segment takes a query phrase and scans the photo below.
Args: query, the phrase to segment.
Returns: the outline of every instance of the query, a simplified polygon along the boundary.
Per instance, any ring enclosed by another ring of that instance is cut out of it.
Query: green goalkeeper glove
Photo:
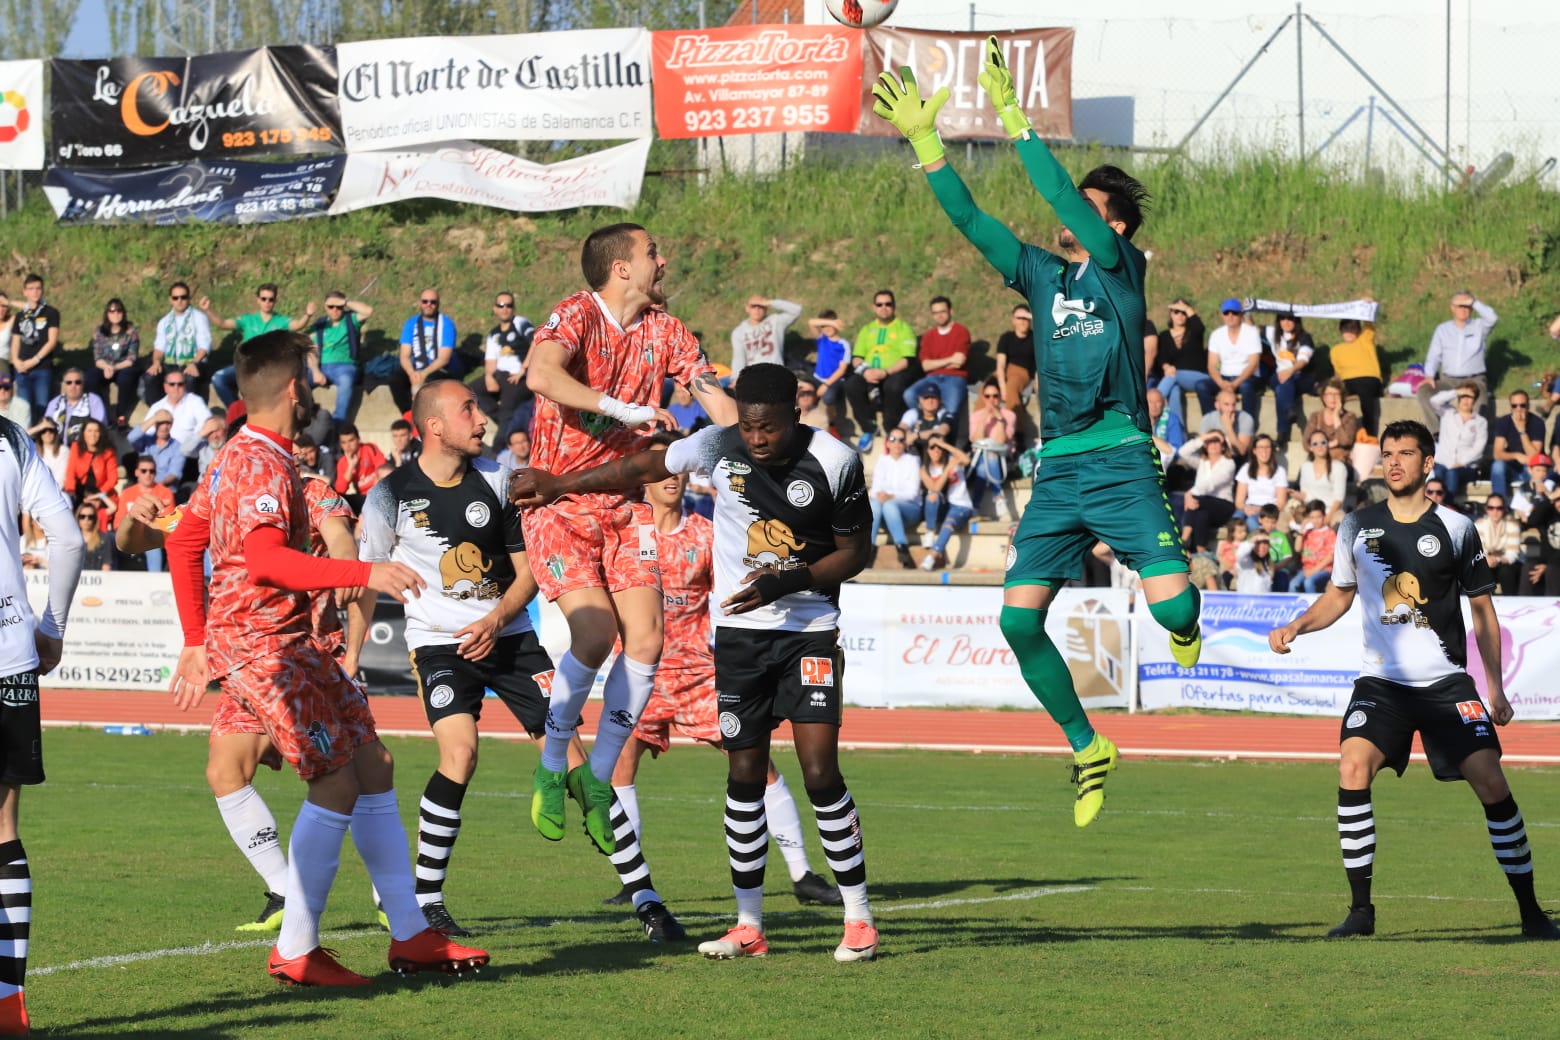
[[[1032,122],[1018,105],[1017,94],[1013,79],[995,35],[986,40],[986,59],[982,71],[978,77],[978,83],[989,97],[1004,128],[1011,138],[1028,138],[1032,130]]]
[[[871,91],[874,97],[873,112],[891,123],[906,137],[923,167],[944,158],[945,150],[935,128],[937,114],[950,97],[948,87],[939,88],[929,99],[921,99],[912,68],[901,67],[900,79],[884,71]]]

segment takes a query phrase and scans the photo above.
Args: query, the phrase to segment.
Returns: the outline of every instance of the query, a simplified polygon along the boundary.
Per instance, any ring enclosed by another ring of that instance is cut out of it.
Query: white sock
[[[614,790],[635,833],[642,843],[641,818],[637,798],[637,792],[636,785],[630,784],[623,786],[614,786]]]
[[[733,888],[738,910],[737,925],[749,925],[762,932],[762,888]]]
[[[873,920],[868,901],[866,882],[854,885],[838,885],[843,901],[844,912],[843,919],[847,921],[859,920],[871,924]]]
[[[584,665],[567,650],[555,668],[545,729],[546,735],[541,755],[541,764],[551,771],[561,773],[567,771],[567,750],[574,733],[580,713],[591,692],[598,669]]]
[[[292,828],[288,859],[287,887],[284,893],[287,909],[276,945],[278,952],[285,960],[303,956],[319,945],[319,921],[339,866],[340,852],[351,818],[305,801]]]
[[[389,921],[392,939],[407,940],[428,927],[416,899],[406,831],[399,814],[396,792],[392,789],[386,792],[359,796],[350,819],[353,841],[373,883],[374,889]]]
[[[803,838],[803,831],[797,806],[783,776],[777,774],[777,779],[766,787],[764,801],[770,836],[784,857],[793,883],[798,881],[810,870]]]
[[[216,799],[216,804],[232,839],[263,880],[269,892],[282,894],[287,886],[287,858],[280,844],[276,821],[263,798],[250,784]]]
[[[621,751],[651,695],[658,663],[647,664],[630,659],[626,654],[620,654],[608,674],[604,686],[604,703],[590,755],[591,770],[598,780],[609,784]]]

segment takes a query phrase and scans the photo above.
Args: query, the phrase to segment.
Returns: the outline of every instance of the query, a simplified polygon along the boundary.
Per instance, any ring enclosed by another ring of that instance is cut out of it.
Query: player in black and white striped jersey
[[[1491,847],[1518,902],[1523,937],[1560,940],[1560,931],[1540,906],[1535,895],[1531,852],[1523,818],[1500,766],[1501,749],[1496,730],[1515,715],[1503,689],[1500,625],[1490,596],[1495,583],[1474,524],[1463,514],[1432,501],[1423,492],[1433,466],[1434,442],[1428,429],[1416,421],[1389,424],[1381,435],[1382,463],[1389,496],[1346,517],[1338,534],[1330,587],[1296,621],[1269,633],[1272,650],[1286,654],[1295,636],[1327,628],[1346,613],[1358,594],[1363,606],[1364,662],[1341,726],[1338,830],[1351,897],[1350,913],[1329,937],[1373,935],[1376,911],[1370,900],[1376,839],[1370,787],[1383,765],[1401,775],[1407,766],[1413,734],[1419,732],[1433,774],[1440,780],[1466,779],[1483,805]],[[1485,677],[1486,703],[1467,671],[1467,640],[1459,601],[1467,596]]]
[[[506,498],[509,469],[480,456],[487,422],[470,388],[454,379],[428,383],[415,395],[413,416],[424,446],[418,459],[389,473],[367,493],[360,531],[360,559],[404,562],[427,581],[426,591],[406,604],[405,636],[421,698],[439,749],[439,765],[422,793],[416,865],[416,896],[430,926],[455,937],[470,934],[450,916],[442,890],[461,824],[461,806],[477,764],[477,725],[487,688],[493,690],[535,740],[543,736],[554,665],[532,628],[524,606],[537,594],[516,509]],[[650,939],[682,939],[681,927],[666,909],[631,835],[610,857]],[[576,741],[569,754],[579,765],[585,757]]]
[[[0,1034],[25,1034],[29,1028],[23,988],[30,935],[32,888],[30,870],[18,828],[20,787],[44,782],[38,679],[58,666],[63,648],[63,632],[84,559],[84,539],[75,525],[73,507],[39,457],[24,428],[7,418],[0,416],[0,545],[7,547],[0,557]],[[47,607],[41,616],[35,616],[29,603],[19,548],[18,518],[23,511],[30,514],[47,535],[49,583]]]
[[[509,491],[517,504],[527,508],[569,493],[627,489],[682,472],[709,473],[717,494],[714,520],[716,672],[722,741],[730,756],[724,821],[739,922],[723,938],[700,944],[702,954],[720,959],[768,954],[760,910],[768,840],[764,796],[771,732],[782,721],[789,721],[825,851],[844,902],[845,934],[834,955],[841,963],[875,957],[878,938],[867,899],[863,847],[857,811],[838,766],[838,739],[843,699],[838,628],[840,584],[861,571],[870,558],[870,513],[859,455],[827,434],[799,424],[795,376],[780,365],[760,364],[746,368],[734,387],[739,419],[735,426],[708,428],[661,451],[643,452],[581,472],[558,476],[534,469],[517,473]]]

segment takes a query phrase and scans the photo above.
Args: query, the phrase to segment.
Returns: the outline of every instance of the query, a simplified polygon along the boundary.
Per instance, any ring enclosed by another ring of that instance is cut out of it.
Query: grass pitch
[[[1311,764],[1123,762],[1098,823],[1081,832],[1073,826],[1065,765],[1059,759],[897,752],[847,754],[843,768],[862,813],[870,884],[882,940],[877,963],[837,966],[829,956],[841,933],[838,910],[797,906],[780,856],[771,850],[765,926],[773,952],[763,961],[704,962],[694,943],[721,934],[734,916],[721,831],[725,762],[710,750],[682,748],[640,770],[645,846],[659,889],[689,929],[691,942],[668,948],[647,944],[630,912],[599,905],[618,883],[571,817],[569,837],[553,846],[528,823],[532,748],[486,741],[446,892],[452,911],[493,955],[478,977],[398,979],[387,971],[365,873],[349,846],[322,926],[347,966],[376,976],[373,988],[351,992],[283,989],[264,974],[268,942],[232,932],[260,909],[262,885],[230,842],[203,782],[204,737],[127,738],[77,730],[44,735],[49,784],[24,793],[23,833],[36,885],[28,1000],[39,1036],[245,1037],[694,1037],[698,1038],[1291,1037],[1390,1035],[1524,1038],[1546,1035],[1560,948],[1518,940],[1515,906],[1489,849],[1481,812],[1467,785],[1436,784],[1422,766],[1376,785],[1378,934],[1370,940],[1323,941],[1348,904],[1336,842],[1334,769]],[[1511,774],[1533,843],[1541,895],[1560,903],[1560,771],[1524,768]],[[436,760],[431,740],[394,740],[404,819],[414,833],[417,796]],[[286,834],[303,789],[289,774],[257,779]],[[785,749],[776,758],[800,795],[795,759]],[[808,834],[813,869],[825,871],[814,833]]]

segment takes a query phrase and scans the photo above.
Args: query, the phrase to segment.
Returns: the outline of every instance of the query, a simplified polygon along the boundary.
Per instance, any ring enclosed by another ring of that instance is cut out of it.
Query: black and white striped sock
[[[0,843],[0,999],[23,990],[30,937],[32,886],[29,867],[21,840]]]
[[[444,901],[443,885],[447,876],[449,861],[460,830],[461,807],[468,785],[458,783],[436,771],[429,779],[420,803],[419,812],[418,851],[415,863],[415,891],[418,904],[422,906]]]
[[[872,919],[867,898],[863,840],[856,806],[848,790],[842,781],[833,787],[817,791],[809,789],[808,794],[813,805],[824,853],[844,902],[844,917],[845,921],[862,920],[870,923]]]
[[[615,840],[614,851],[610,859],[624,890],[629,893],[636,911],[647,902],[662,901],[653,886],[651,873],[643,854],[634,825],[630,819],[625,805],[614,788],[609,817]]]
[[[747,784],[728,779],[724,824],[732,883],[738,909],[738,924],[747,924],[761,929],[762,913],[762,890],[767,862],[769,836],[764,800],[765,788],[763,783]]]
[[[1376,838],[1370,790],[1351,790],[1340,788],[1338,794],[1337,824],[1344,866],[1351,892],[1351,907],[1363,907],[1370,905]]]
[[[1513,797],[1509,794],[1501,802],[1484,806],[1489,837],[1495,856],[1509,883],[1518,902],[1521,913],[1524,918],[1543,914],[1535,896],[1531,848],[1527,838],[1523,816]]]

